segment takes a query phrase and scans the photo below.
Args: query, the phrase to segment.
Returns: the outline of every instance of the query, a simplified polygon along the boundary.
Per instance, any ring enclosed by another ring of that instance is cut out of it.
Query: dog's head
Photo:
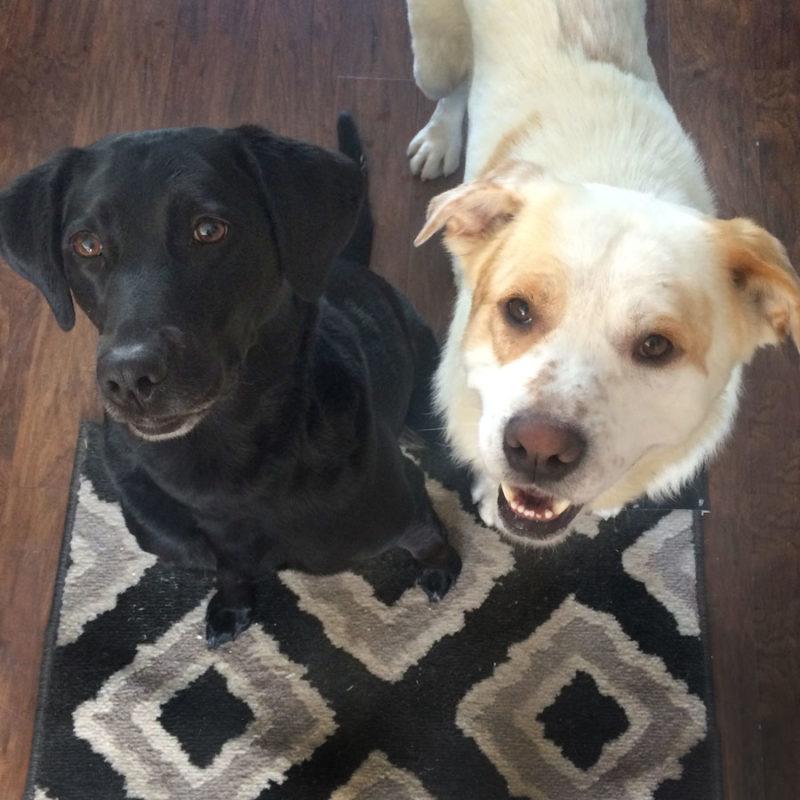
[[[156,440],[185,435],[235,384],[241,366],[264,323],[290,304],[316,301],[322,291],[328,265],[346,243],[357,216],[362,194],[362,175],[353,161],[319,148],[275,136],[258,127],[224,130],[197,128],[155,131],[111,137],[84,149],[68,150],[23,176],[0,195],[0,253],[17,272],[35,284],[46,297],[61,328],[69,331],[75,320],[73,297],[100,332],[96,375],[107,411],[142,438]]]
[[[596,185],[569,185],[545,177],[533,165],[518,163],[433,199],[419,243],[444,226],[446,245],[457,258],[468,300],[463,310],[465,327],[459,358],[468,394],[479,398],[472,418],[461,412],[471,402],[465,394],[441,398],[450,407],[448,426],[458,451],[497,486],[498,517],[505,532],[548,543],[563,536],[581,505],[599,511],[614,509],[641,495],[674,491],[696,471],[727,431],[734,416],[740,368],[760,345],[777,343],[788,335],[800,342],[800,284],[779,241],[746,219],[720,221],[640,193]]]

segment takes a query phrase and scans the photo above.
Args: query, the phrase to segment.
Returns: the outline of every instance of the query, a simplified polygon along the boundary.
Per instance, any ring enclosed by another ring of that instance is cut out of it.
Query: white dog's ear
[[[800,279],[790,263],[786,250],[776,238],[750,220],[740,218],[715,222],[723,247],[725,267],[736,297],[739,310],[745,325],[746,334],[753,351],[759,346],[778,343],[790,335],[800,350]]]
[[[524,182],[540,176],[542,172],[538,166],[525,162],[510,162],[499,169],[473,182],[463,184],[432,199],[428,208],[426,222],[413,243],[418,247],[442,228],[446,227],[445,237],[449,247],[460,255],[492,237],[495,233],[514,218],[525,201],[519,189]]]

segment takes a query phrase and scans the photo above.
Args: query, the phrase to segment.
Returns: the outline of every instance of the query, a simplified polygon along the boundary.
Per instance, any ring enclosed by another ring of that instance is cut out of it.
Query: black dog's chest
[[[371,534],[362,521],[371,514],[362,510],[372,493],[363,476],[359,480],[346,463],[328,463],[324,469],[314,470],[288,459],[264,458],[261,468],[248,471],[233,470],[225,457],[212,457],[192,462],[176,458],[165,462],[163,458],[142,465],[157,489],[186,509],[218,558],[244,574],[258,575],[283,564],[297,565],[316,572],[335,571],[363,554]]]

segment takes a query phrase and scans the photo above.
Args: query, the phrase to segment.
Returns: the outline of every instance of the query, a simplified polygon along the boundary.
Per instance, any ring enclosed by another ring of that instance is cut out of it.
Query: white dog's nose
[[[510,466],[531,481],[557,481],[564,477],[578,466],[586,449],[586,443],[583,436],[577,429],[564,423],[542,415],[526,413],[513,417],[506,426],[504,433],[504,451]]]

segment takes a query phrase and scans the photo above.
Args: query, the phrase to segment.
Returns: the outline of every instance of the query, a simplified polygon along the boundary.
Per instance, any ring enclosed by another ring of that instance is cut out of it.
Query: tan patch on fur
[[[789,260],[786,251],[778,240],[750,220],[740,218],[731,220],[716,220],[712,223],[720,250],[722,268],[726,271],[731,325],[737,344],[739,360],[747,361],[758,346],[778,342],[791,334],[796,344],[800,348],[800,281]]]
[[[682,319],[677,322],[680,327],[679,335],[686,332],[687,338],[683,346],[687,357],[698,369],[707,374],[707,364],[706,359],[712,344],[712,305],[710,297],[704,292],[699,293],[684,286],[679,292],[681,299],[680,305],[682,312]]]
[[[464,340],[466,350],[489,342],[499,363],[504,365],[524,355],[558,325],[563,315],[566,304],[566,276],[560,264],[544,259],[533,264],[529,271],[524,273],[510,265],[501,263],[505,248],[500,245],[481,266],[473,297],[472,309]],[[509,320],[506,314],[506,303],[513,298],[525,299],[532,312],[532,321],[527,327],[517,326]]]
[[[667,318],[656,319],[655,330],[665,336],[682,351],[683,357],[699,369],[703,374],[708,374],[706,358],[711,342],[711,318],[708,313],[688,315],[683,319]],[[706,308],[710,305],[706,302]]]
[[[480,177],[486,176],[493,172],[514,164],[512,158],[514,150],[524,143],[534,130],[541,127],[542,123],[541,115],[537,112],[532,112],[519,124],[503,135],[481,171]]]
[[[503,167],[475,181],[463,184],[433,198],[428,205],[426,222],[414,241],[415,246],[421,245],[442,228],[446,226],[446,242],[451,252],[459,256],[481,246],[516,216],[524,202],[518,188],[543,174],[541,167],[530,162],[507,162]]]
[[[670,340],[684,359],[688,361],[704,374],[708,374],[706,359],[711,346],[712,336],[712,316],[710,299],[704,294],[700,294],[685,287],[679,287],[674,290],[678,298],[675,315],[664,314],[640,323],[633,335],[621,346],[629,353],[642,337],[651,334],[660,334]],[[668,361],[665,366],[672,362]]]
[[[489,180],[484,180],[461,185],[432,199],[428,208],[426,222],[413,243],[418,246],[426,241],[445,225],[447,237],[451,240],[463,240],[460,247],[456,246],[457,250],[469,249],[491,237],[496,230],[512,219],[522,204],[521,198],[504,186]]]
[[[473,287],[472,307],[463,345],[467,349],[490,343],[498,363],[506,364],[522,356],[559,324],[565,310],[567,297],[567,273],[563,265],[550,254],[553,222],[563,195],[556,193],[545,202],[537,203],[535,208],[525,208],[525,220],[497,236],[491,249],[482,249],[478,256],[466,254],[461,261]],[[515,325],[506,318],[506,303],[513,298],[525,299],[533,313],[532,323],[524,327]]]

